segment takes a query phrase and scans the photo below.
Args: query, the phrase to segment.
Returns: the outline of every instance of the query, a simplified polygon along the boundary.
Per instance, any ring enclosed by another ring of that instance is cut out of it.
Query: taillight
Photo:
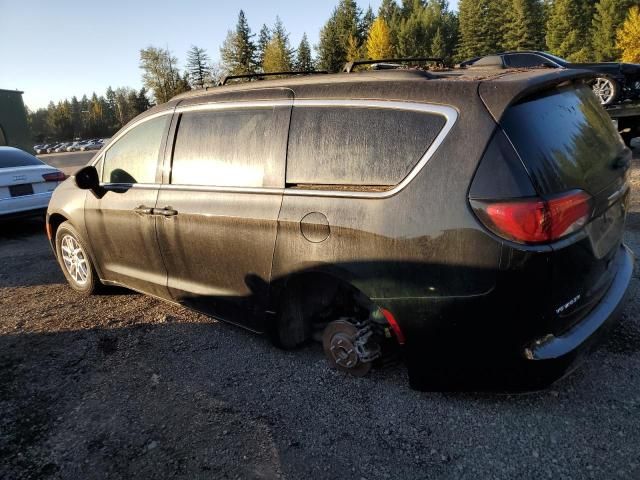
[[[471,200],[472,207],[479,218],[490,230],[502,237],[519,243],[534,244],[553,242],[581,229],[590,220],[592,213],[592,198],[584,191],[577,190],[547,199],[537,197],[521,199],[492,201]]]
[[[45,181],[46,182],[59,182],[64,181],[67,177],[63,172],[59,171],[51,173],[41,175]]]

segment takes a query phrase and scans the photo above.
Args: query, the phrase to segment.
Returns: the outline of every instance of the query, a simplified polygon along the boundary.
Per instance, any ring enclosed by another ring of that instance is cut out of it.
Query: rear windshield
[[[612,167],[617,157],[624,153],[624,146],[612,121],[589,88],[585,86],[577,88],[568,87],[547,93],[511,107],[506,112],[501,123],[531,174],[541,193],[555,193],[578,188],[595,195],[616,179],[622,172]]]
[[[43,165],[43,163],[35,157],[21,150],[10,148],[0,148],[0,168],[8,168],[39,165]]]

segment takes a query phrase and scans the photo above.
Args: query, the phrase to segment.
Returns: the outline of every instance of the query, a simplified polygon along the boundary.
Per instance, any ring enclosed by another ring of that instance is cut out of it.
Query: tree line
[[[312,47],[305,32],[296,48],[292,46],[284,23],[277,16],[273,25],[262,25],[257,34],[253,33],[244,11],[240,10],[235,27],[229,31],[219,50],[220,62],[213,62],[206,49],[193,45],[186,54],[185,67],[181,70],[178,59],[169,49],[150,46],[140,50],[140,66],[144,88],[139,93],[128,88],[108,89],[105,96],[67,100],[29,114],[37,137],[105,136],[111,134],[138,113],[151,105],[149,97],[156,103],[163,103],[182,92],[216,85],[222,76],[265,72],[325,70],[331,72],[340,71],[345,62],[362,58],[371,59],[426,56],[442,58],[450,65],[465,59],[505,50],[546,50],[574,62],[621,60],[640,64],[640,0],[459,0],[457,12],[451,10],[447,0],[383,0],[376,13],[370,8],[362,10],[354,0],[340,0],[319,32],[319,43]]]
[[[505,50],[546,50],[575,62],[621,60],[640,63],[640,0],[460,0],[457,13],[451,10],[447,0],[383,0],[377,12],[369,8],[363,11],[354,0],[340,0],[319,32],[319,43],[312,48],[305,32],[297,48],[292,47],[287,30],[278,16],[273,26],[262,25],[257,34],[253,33],[244,11],[240,10],[235,28],[229,31],[220,49],[220,63],[213,63],[205,49],[194,45],[187,53],[186,69],[181,74],[176,67],[177,59],[169,50],[149,47],[140,51],[144,83],[158,102],[164,102],[179,92],[215,85],[221,76],[265,72],[324,70],[331,72],[340,71],[345,62],[362,58],[366,59],[427,56],[442,58],[450,65],[465,59]]]
[[[41,108],[35,111],[27,110],[27,115],[34,140],[38,142],[71,140],[77,138],[109,137],[136,116],[150,108],[151,103],[145,86],[137,91],[127,87],[116,88],[108,87],[104,95],[99,96],[94,92],[90,97],[83,95],[80,100],[74,95],[71,100],[65,99],[57,103],[50,102],[47,108]]]

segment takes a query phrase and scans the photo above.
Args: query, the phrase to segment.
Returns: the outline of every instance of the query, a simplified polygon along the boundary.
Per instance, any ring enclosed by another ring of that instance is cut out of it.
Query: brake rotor
[[[372,369],[372,362],[362,362],[358,355],[355,344],[358,334],[358,330],[356,326],[345,320],[337,320],[328,324],[323,333],[323,346],[324,352],[328,360],[332,367],[358,377],[364,376]]]

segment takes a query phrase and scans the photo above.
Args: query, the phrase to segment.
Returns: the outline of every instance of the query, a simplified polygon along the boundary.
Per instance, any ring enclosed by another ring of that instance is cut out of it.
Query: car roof
[[[435,70],[403,69],[330,74],[317,74],[247,82],[195,90],[178,95],[167,102],[153,107],[141,114],[129,123],[136,122],[143,118],[174,109],[179,105],[183,106],[223,102],[241,102],[289,98],[302,99],[375,99],[446,104],[464,111],[470,101],[477,101],[480,88],[487,93],[483,100],[493,115],[498,118],[509,104],[526,94],[561,83],[594,76],[592,72],[580,70],[540,69],[516,69],[488,67],[487,68]]]

